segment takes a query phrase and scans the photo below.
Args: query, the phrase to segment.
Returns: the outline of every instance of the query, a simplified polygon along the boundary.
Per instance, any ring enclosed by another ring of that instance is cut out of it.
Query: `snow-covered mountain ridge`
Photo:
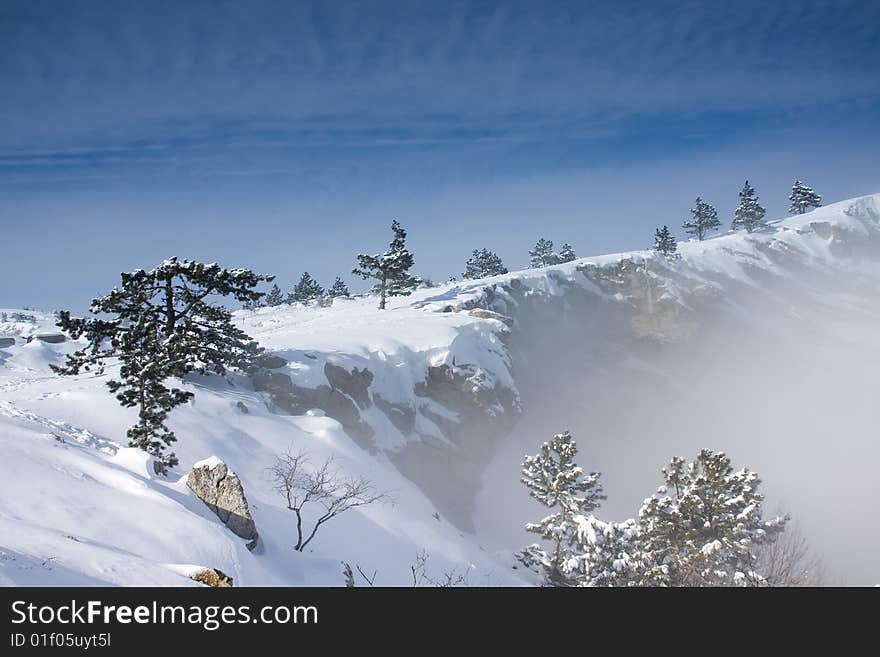
[[[184,575],[198,565],[218,568],[231,575],[237,584],[341,584],[340,560],[379,571],[379,584],[405,584],[416,552],[430,553],[429,568],[468,570],[471,584],[529,583],[510,557],[516,543],[493,525],[506,517],[491,499],[503,494],[499,478],[516,485],[521,451],[546,439],[544,422],[560,431],[581,417],[550,406],[543,394],[565,399],[568,410],[581,405],[594,418],[618,399],[682,385],[681,363],[692,357],[712,362],[702,343],[737,326],[745,354],[788,339],[793,324],[800,340],[833,338],[865,355],[876,353],[880,295],[880,196],[868,196],[771,223],[764,232],[730,234],[680,245],[680,259],[635,252],[582,259],[562,265],[422,289],[377,311],[373,297],[338,300],[330,307],[279,307],[237,312],[237,322],[273,356],[253,376],[190,379],[195,400],[171,414],[181,465],[167,478],[155,476],[144,453],[123,446],[133,412],[119,408],[99,377],[60,378],[48,371],[74,345],[22,338],[55,331],[50,314],[0,309],[34,316],[0,324],[0,337],[16,337],[14,346],[0,347],[0,580],[9,584],[190,584]],[[322,528],[309,554],[292,552],[293,518],[265,475],[275,453],[307,447],[316,461],[333,454],[345,472],[369,477],[379,489],[392,491],[397,502],[352,511]],[[261,538],[261,548],[250,553],[187,488],[183,480],[192,464],[215,454],[237,472],[246,491]],[[593,442],[608,439],[606,421],[595,420]],[[682,445],[663,445],[657,451],[669,456]],[[650,494],[653,480],[647,478],[640,488]],[[628,415],[648,421],[638,407]]]

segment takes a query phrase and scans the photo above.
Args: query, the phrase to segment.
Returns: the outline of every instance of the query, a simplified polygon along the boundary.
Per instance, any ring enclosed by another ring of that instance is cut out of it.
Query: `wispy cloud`
[[[653,2],[577,3],[429,4],[380,2],[258,3],[15,2],[6,3],[0,29],[5,54],[0,63],[0,83],[8,99],[0,145],[32,147],[42,139],[69,140],[98,136],[106,140],[154,136],[184,120],[209,117],[208,125],[240,116],[314,124],[314,131],[345,138],[336,128],[348,116],[375,126],[405,126],[407,143],[436,141],[435,124],[442,119],[447,131],[462,126],[517,135],[530,123],[556,125],[592,119],[610,121],[683,112],[780,110],[822,105],[839,100],[877,99],[880,94],[876,71],[878,6],[865,2],[683,3]],[[330,129],[314,118],[330,117]]]

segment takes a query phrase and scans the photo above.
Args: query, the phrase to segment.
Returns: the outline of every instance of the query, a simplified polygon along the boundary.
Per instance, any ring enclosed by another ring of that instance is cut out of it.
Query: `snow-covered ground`
[[[180,440],[174,447],[181,464],[166,477],[155,476],[145,454],[125,446],[125,430],[134,420],[134,410],[121,408],[105,387],[107,376],[59,377],[48,369],[77,345],[24,338],[56,331],[51,314],[3,308],[8,321],[0,323],[0,337],[16,337],[14,346],[0,347],[0,583],[7,585],[197,585],[185,576],[198,567],[215,567],[234,577],[235,585],[342,585],[341,561],[360,565],[382,585],[404,585],[412,581],[410,568],[420,551],[426,552],[431,577],[457,569],[472,585],[516,585],[533,583],[511,557],[517,546],[488,528],[486,496],[492,497],[491,477],[486,479],[474,534],[449,514],[423,481],[410,481],[394,457],[417,442],[432,441],[439,454],[481,451],[455,442],[437,421],[439,415],[455,421],[459,413],[415,392],[432,368],[466,366],[474,386],[519,391],[528,387],[528,369],[516,361],[523,352],[520,308],[526,299],[547,299],[547,322],[566,321],[552,314],[571,300],[591,297],[629,312],[641,303],[584,272],[616,272],[621,263],[635,263],[658,292],[647,299],[649,316],[655,303],[700,315],[702,299],[736,298],[727,311],[749,313],[740,303],[744,290],[762,288],[766,277],[793,277],[792,261],[815,276],[846,274],[854,281],[852,293],[826,299],[829,307],[868,313],[866,322],[823,320],[842,341],[871,349],[880,342],[874,306],[866,307],[863,300],[880,290],[880,195],[830,205],[808,214],[773,222],[767,230],[752,235],[732,234],[680,245],[681,259],[670,261],[649,251],[609,255],[486,279],[421,289],[409,297],[390,300],[386,311],[378,311],[371,296],[337,301],[330,307],[280,307],[238,312],[235,319],[269,351],[289,361],[281,370],[297,386],[309,389],[328,384],[325,365],[365,368],[373,375],[369,394],[414,412],[414,430],[403,431],[374,403],[358,411],[373,433],[367,446],[352,439],[341,424],[318,409],[302,415],[282,415],[245,375],[191,379],[184,384],[197,394],[192,402],[172,412],[170,425]],[[331,455],[348,475],[368,477],[378,489],[392,493],[395,502],[355,509],[326,524],[304,554],[294,552],[295,522],[265,472],[279,452],[306,448],[316,463]],[[211,456],[219,457],[240,476],[262,540],[251,553],[184,484],[190,466]],[[504,462],[515,485],[522,444],[500,442],[492,465]],[[789,300],[785,312],[810,318],[825,311]],[[663,326],[654,331],[633,323],[638,338],[662,343]],[[580,346],[585,352],[605,349],[585,331]],[[633,354],[606,353],[613,361],[638,360]],[[33,321],[10,319],[13,313],[33,314]],[[602,372],[583,371],[584,380],[602,378]],[[633,366],[657,367],[657,361],[641,360]],[[649,495],[655,482],[647,479],[642,488]],[[466,463],[488,466],[476,456]],[[532,540],[522,531],[522,545]],[[661,450],[671,456],[675,445]]]

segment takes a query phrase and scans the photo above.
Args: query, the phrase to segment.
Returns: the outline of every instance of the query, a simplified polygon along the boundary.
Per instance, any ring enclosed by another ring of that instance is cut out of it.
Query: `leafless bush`
[[[294,549],[302,552],[312,540],[321,526],[333,518],[350,509],[375,503],[391,501],[387,493],[377,491],[369,480],[363,477],[353,478],[346,477],[333,466],[333,457],[328,458],[318,469],[311,470],[307,452],[301,451],[295,454],[289,452],[276,457],[276,461],[268,470],[276,490],[285,498],[288,509],[296,514],[297,541]],[[303,526],[303,510],[311,503],[323,509],[308,533]]]
[[[345,580],[346,587],[352,588],[357,586],[354,574],[350,565],[348,562],[343,562],[343,576]],[[378,571],[374,571],[372,575],[368,575],[359,564],[356,564],[356,569],[368,586],[373,587],[378,573]]]
[[[762,574],[762,579],[752,584],[757,586],[784,587],[822,586],[825,582],[824,566],[821,559],[813,553],[798,526],[794,525],[777,534],[768,541],[757,546],[755,553],[757,559],[755,571]]]
[[[427,568],[427,563],[429,556],[425,550],[421,550],[417,553],[416,560],[410,567],[413,587],[431,586],[443,588],[468,585],[467,576],[467,572],[460,572],[456,569],[450,571],[444,572],[440,578],[436,579],[428,575]]]

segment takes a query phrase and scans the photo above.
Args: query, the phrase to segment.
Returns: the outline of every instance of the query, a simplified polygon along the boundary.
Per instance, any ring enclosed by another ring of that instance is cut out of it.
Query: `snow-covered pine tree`
[[[466,269],[462,276],[465,279],[477,279],[509,273],[507,269],[503,264],[499,256],[495,253],[484,248],[474,250],[471,257],[466,261]]]
[[[675,254],[677,250],[677,243],[674,237],[666,225],[661,228],[656,229],[655,233],[654,250],[666,256],[669,256]]]
[[[349,297],[350,293],[349,289],[344,281],[340,277],[336,277],[333,284],[329,290],[328,295],[330,298]]]
[[[821,196],[808,186],[804,184],[799,180],[795,180],[789,199],[791,203],[789,211],[790,214],[803,214],[810,208],[817,208],[821,206]]]
[[[631,518],[623,522],[606,522],[591,516],[575,516],[576,534],[574,556],[569,562],[568,573],[574,577],[577,586],[590,587],[648,586],[661,583],[655,575],[656,566],[650,553],[643,548],[641,525]]]
[[[287,303],[298,303],[307,304],[311,301],[316,300],[324,295],[324,289],[308,272],[304,272],[300,280],[295,286],[291,294],[288,294]]]
[[[265,304],[270,307],[280,306],[284,301],[284,297],[280,288],[277,284],[273,284],[273,285],[269,293],[265,297]]]
[[[553,252],[553,241],[540,238],[533,249],[529,251],[530,261],[530,266],[534,268],[542,267],[557,264],[559,256]]]
[[[564,243],[560,252],[558,255],[558,263],[564,263],[574,261],[577,257],[572,246],[568,243]]]
[[[660,584],[679,586],[745,585],[761,577],[755,571],[754,545],[763,542],[784,528],[786,517],[765,521],[762,517],[763,495],[758,492],[760,480],[756,474],[746,469],[734,471],[725,453],[703,449],[695,460],[689,463],[678,457],[672,459],[669,467],[663,470],[664,484],[655,495],[645,500],[639,514],[641,529],[641,547],[657,565],[652,574]]]
[[[698,197],[696,200],[694,208],[691,208],[692,220],[684,222],[683,226],[687,234],[695,236],[702,241],[709,230],[715,230],[721,225],[715,208]]]
[[[211,300],[224,295],[247,304],[257,303],[265,294],[254,290],[257,285],[275,277],[259,275],[247,269],[225,269],[217,265],[171,258],[150,271],[141,269],[121,274],[121,287],[91,302],[92,318],[73,318],[68,311],[60,311],[57,325],[75,339],[86,337],[88,345],[69,355],[64,366],[50,366],[61,375],[76,375],[83,371],[103,373],[107,359],[117,359],[121,366],[118,377],[106,383],[123,407],[138,407],[138,422],[127,431],[131,446],[143,449],[159,459],[156,463],[157,473],[177,464],[176,456],[164,449],[177,439],[164,423],[169,411],[193,397],[193,393],[166,386],[169,378],[179,379],[190,373],[224,375],[229,368],[247,369],[263,350],[233,323],[231,313]]]
[[[525,457],[522,467],[522,483],[526,485],[531,496],[543,505],[556,511],[537,523],[531,523],[526,526],[527,531],[539,534],[551,543],[551,551],[547,552],[539,545],[530,546],[525,551],[542,565],[547,583],[556,586],[567,586],[575,583],[572,568],[576,563],[576,554],[572,547],[576,539],[578,517],[587,515],[599,506],[604,498],[598,473],[584,474],[583,469],[573,461],[578,449],[569,431],[553,436],[552,441],[543,443],[540,454]]]
[[[405,241],[407,233],[395,219],[391,226],[393,237],[388,250],[384,253],[371,255],[361,254],[357,256],[358,266],[351,272],[365,279],[373,279],[377,281],[374,289],[380,296],[379,309],[385,309],[387,296],[408,296],[418,285],[420,280],[408,273],[414,263],[414,256],[406,247]]]
[[[766,211],[760,204],[754,189],[746,179],[742,190],[739,193],[740,202],[735,211],[735,215],[732,224],[734,230],[745,228],[749,234],[763,225],[763,221]]]

